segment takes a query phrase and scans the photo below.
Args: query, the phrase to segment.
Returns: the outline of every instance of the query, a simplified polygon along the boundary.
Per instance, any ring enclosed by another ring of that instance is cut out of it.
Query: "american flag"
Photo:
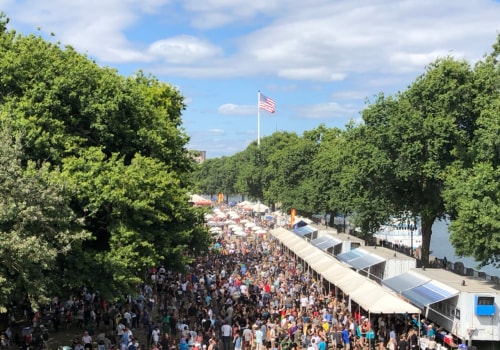
[[[260,94],[259,97],[259,103],[258,107],[261,109],[263,109],[271,113],[274,113],[275,111],[275,104],[274,100],[262,94]]]

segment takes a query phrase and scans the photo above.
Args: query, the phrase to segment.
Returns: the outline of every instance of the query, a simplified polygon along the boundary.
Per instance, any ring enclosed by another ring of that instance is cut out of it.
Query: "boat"
[[[402,246],[411,247],[415,249],[422,245],[422,231],[417,219],[401,218],[392,218],[386,223],[380,226],[379,230],[372,235],[378,240],[390,242],[390,243]]]

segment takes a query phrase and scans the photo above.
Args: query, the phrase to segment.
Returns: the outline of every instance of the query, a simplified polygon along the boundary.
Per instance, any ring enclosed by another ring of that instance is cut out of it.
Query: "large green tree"
[[[476,93],[473,84],[473,73],[468,63],[464,61],[457,61],[451,58],[443,58],[429,65],[426,73],[418,78],[408,89],[393,98],[381,96],[363,111],[366,144],[377,149],[378,156],[373,158],[372,164],[390,161],[390,167],[385,167],[378,189],[386,198],[397,215],[408,213],[421,218],[422,242],[422,263],[428,264],[432,226],[436,218],[442,218],[446,214],[443,197],[444,184],[447,168],[458,159],[466,158],[464,152],[470,143],[477,116],[472,103]]]
[[[23,165],[24,152],[19,140],[12,140],[10,128],[1,128],[0,133],[0,239],[0,282],[2,286],[0,290],[0,311],[13,300],[29,296],[30,302],[35,306],[51,299],[52,293],[56,288],[58,260],[75,248],[79,247],[82,241],[91,235],[83,229],[83,224],[74,214],[70,207],[71,187],[63,182],[58,171],[51,169],[48,163],[36,164],[31,161]]]
[[[202,213],[187,204],[193,163],[185,147],[189,139],[182,127],[183,98],[177,89],[141,72],[129,77],[123,77],[113,69],[102,67],[73,49],[50,43],[37,36],[23,36],[5,29],[6,20],[1,18],[0,42],[0,121],[10,125],[12,132],[24,146],[23,164],[50,164],[51,169],[61,169],[65,180],[75,192],[69,193],[73,212],[92,234],[92,238],[63,258],[58,258],[58,268],[64,271],[59,285],[68,288],[85,285],[110,292],[131,290],[146,267],[160,262],[179,267],[192,256],[189,251],[206,249],[208,234],[202,227]]]
[[[474,71],[474,88],[477,92],[473,104],[478,117],[472,145],[466,152],[472,161],[472,165],[466,162],[456,162],[447,178],[445,196],[447,207],[452,219],[450,227],[451,234],[450,238],[458,256],[473,256],[482,266],[493,263],[498,266],[500,261],[500,123],[500,34],[493,48],[492,53],[476,64]]]

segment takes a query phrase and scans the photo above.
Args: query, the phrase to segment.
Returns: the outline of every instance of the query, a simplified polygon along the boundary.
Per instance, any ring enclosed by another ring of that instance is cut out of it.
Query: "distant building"
[[[190,151],[188,151],[190,155],[196,163],[201,164],[206,160],[206,151],[188,150]]]

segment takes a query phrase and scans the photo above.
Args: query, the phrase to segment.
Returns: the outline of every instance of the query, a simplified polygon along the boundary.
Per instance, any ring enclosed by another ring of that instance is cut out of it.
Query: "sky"
[[[342,128],[351,121],[361,122],[361,110],[380,93],[392,95],[405,90],[435,59],[450,56],[466,60],[473,64],[490,52],[500,30],[500,0],[262,0],[12,0],[0,0],[0,8],[10,19],[9,27],[24,35],[40,35],[50,41],[70,45],[102,66],[116,68],[121,75],[129,76],[140,70],[176,87],[185,98],[186,109],[183,113],[183,128],[190,138],[188,148],[207,152],[207,158],[230,156],[245,149],[250,143],[278,131],[294,132],[300,135],[321,125]],[[257,108],[258,91],[275,101],[277,111],[272,114]]]

